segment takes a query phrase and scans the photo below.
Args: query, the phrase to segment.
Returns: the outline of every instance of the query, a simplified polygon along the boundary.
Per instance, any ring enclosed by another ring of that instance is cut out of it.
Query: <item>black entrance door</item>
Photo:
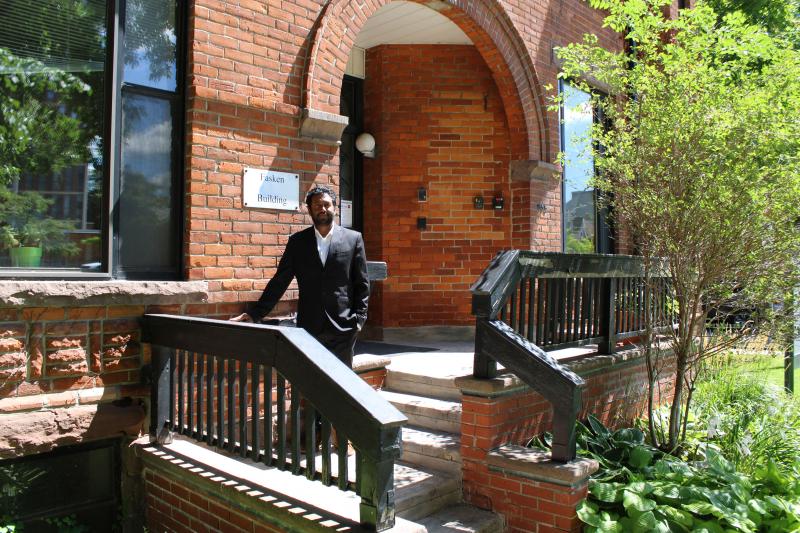
[[[363,80],[358,78],[346,75],[343,81],[340,108],[340,114],[349,118],[349,124],[343,133],[340,151],[340,204],[339,208],[341,225],[363,232],[363,208],[362,204],[363,186],[363,157],[355,147],[355,140],[358,135],[363,132]]]

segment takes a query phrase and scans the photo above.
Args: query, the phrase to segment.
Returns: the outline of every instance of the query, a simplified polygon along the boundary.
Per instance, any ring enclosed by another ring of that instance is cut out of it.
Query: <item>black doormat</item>
[[[365,341],[357,340],[354,350],[355,354],[362,354],[366,353],[376,355],[387,355],[403,353],[424,352],[438,351],[436,348],[413,346],[393,344],[375,341]]]

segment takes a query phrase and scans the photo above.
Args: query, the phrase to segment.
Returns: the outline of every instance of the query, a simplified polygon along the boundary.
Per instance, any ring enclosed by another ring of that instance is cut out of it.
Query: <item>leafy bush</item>
[[[643,432],[635,427],[611,431],[591,416],[586,425],[579,424],[578,439],[582,453],[598,460],[603,466],[589,483],[589,497],[578,507],[578,516],[587,526],[587,531],[619,532],[640,532],[703,531],[711,533],[731,530],[751,532],[762,531],[800,531],[800,485],[797,472],[783,473],[771,460],[766,467],[757,469],[751,477],[738,471],[735,466],[712,448],[705,449],[705,461],[685,462],[646,444]]]
[[[741,365],[743,356],[732,354],[705,374],[709,377],[700,381],[694,394],[695,398],[694,412],[695,424],[702,431],[696,431],[689,440],[699,449],[710,447],[717,449],[741,472],[751,474],[767,466],[771,459],[782,473],[789,474],[800,464],[800,405],[796,398],[764,380],[762,371],[766,361],[762,355],[758,362]]]

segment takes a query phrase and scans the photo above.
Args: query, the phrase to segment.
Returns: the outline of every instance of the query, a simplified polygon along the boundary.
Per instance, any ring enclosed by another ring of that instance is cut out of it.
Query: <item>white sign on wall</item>
[[[296,174],[259,169],[245,168],[243,179],[243,206],[250,208],[263,208],[298,211],[299,207],[299,175]]]

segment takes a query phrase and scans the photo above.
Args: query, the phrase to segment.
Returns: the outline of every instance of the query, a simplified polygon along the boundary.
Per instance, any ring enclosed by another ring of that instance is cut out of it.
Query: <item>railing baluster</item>
[[[548,324],[545,344],[549,345],[557,343],[557,307],[556,303],[557,285],[557,279],[547,279],[547,304],[546,308],[547,314]]]
[[[178,350],[171,350],[169,358],[170,359],[169,378],[169,413],[168,417],[170,430],[174,431],[178,430],[178,424],[176,420],[176,413],[177,409],[176,400],[176,380],[179,375],[177,370]]]
[[[178,373],[177,377],[178,381],[178,406],[177,431],[180,435],[184,433],[184,419],[185,409],[184,405],[185,397],[185,388],[184,384],[185,380],[185,359],[186,353],[182,350],[178,350]]]
[[[574,278],[567,278],[565,281],[565,308],[564,325],[563,342],[570,342],[573,338],[573,329],[574,325],[572,320],[574,309]]]
[[[214,393],[214,356],[208,355],[206,362],[206,426],[206,442],[208,445],[212,445],[214,440]]]
[[[225,443],[224,417],[226,412],[224,398],[224,382],[225,376],[224,374],[225,362],[223,357],[217,357],[216,387],[217,397],[216,412],[217,410],[217,425],[216,429],[217,437],[217,441],[216,446],[220,449],[224,449]]]
[[[566,308],[567,304],[565,296],[567,291],[567,280],[560,278],[557,280],[556,303],[557,303],[556,308],[558,319],[557,328],[558,326],[558,343],[564,342],[564,335],[567,329],[566,321],[567,313]]]
[[[327,486],[331,486],[331,424],[323,417],[321,425],[321,436],[320,440],[321,452],[321,482]]]
[[[236,380],[235,366],[236,364],[236,359],[227,359],[227,378],[226,382],[227,402],[226,408],[227,426],[227,450],[231,453],[235,452],[236,440],[235,426],[236,418],[235,384]]]
[[[588,278],[583,278],[582,284],[581,307],[581,328],[580,333],[582,338],[590,338],[589,326],[591,318],[589,311],[589,296],[591,292],[591,286],[594,279]]]
[[[348,450],[347,439],[344,435],[337,431],[336,435],[337,439],[338,472],[338,481],[337,485],[340,490],[346,490],[348,487],[348,467],[347,452]]]
[[[527,269],[524,269],[519,284],[519,304],[518,321],[516,326],[516,330],[521,336],[525,336],[525,319],[527,315],[525,307],[527,300],[526,294],[527,284]]]
[[[315,476],[315,468],[316,436],[315,428],[316,410],[306,400],[303,412],[305,431],[305,443],[306,471],[306,476],[308,480],[313,480]]]
[[[646,304],[649,300],[647,297],[646,286],[646,282],[645,278],[638,278],[639,308],[637,314],[637,324],[636,329],[640,330],[644,329],[645,322],[644,315],[646,311]]]
[[[287,454],[286,447],[286,382],[284,377],[278,373],[277,376],[277,390],[276,403],[277,431],[278,435],[277,440],[277,465],[280,470],[285,470]]]
[[[273,464],[273,448],[272,443],[273,435],[272,431],[273,419],[272,409],[273,411],[272,392],[273,374],[271,365],[263,365],[263,372],[264,416],[263,421],[264,443],[264,455],[263,462],[267,465]]]
[[[518,285],[511,291],[510,304],[510,318],[507,323],[513,328],[515,327],[516,318],[517,314],[517,295],[519,287]]]
[[[536,279],[534,278],[528,278],[529,287],[528,296],[528,310],[527,339],[532,342],[534,342],[536,322],[535,321],[535,307],[534,303]]]
[[[194,403],[195,387],[194,379],[195,365],[195,352],[187,352],[188,363],[187,366],[187,422],[185,434],[189,436],[193,436]]]
[[[205,354],[198,354],[199,356],[197,363],[198,375],[197,373],[196,414],[196,439],[202,441],[204,437],[203,418],[203,406],[204,380],[204,376],[205,362],[208,356]]]
[[[239,444],[241,457],[247,457],[247,450],[248,446],[247,431],[247,363],[243,361],[238,361],[239,369],[238,405],[239,415]]]
[[[251,459],[258,462],[260,451],[259,426],[260,398],[259,370],[261,365],[257,363],[253,362],[251,366],[250,393],[251,397],[251,442],[252,444]]]
[[[581,292],[583,284],[583,278],[575,278],[574,283],[574,298],[573,317],[572,322],[573,326],[572,335],[572,341],[582,340],[581,331],[581,311],[582,305]]]
[[[546,345],[545,336],[545,330],[546,318],[545,307],[546,283],[543,278],[537,278],[537,308],[536,312],[537,314],[536,327],[535,344],[542,346]]]
[[[293,385],[291,390],[290,411],[291,457],[291,470],[294,475],[298,474],[300,470],[300,394]]]

